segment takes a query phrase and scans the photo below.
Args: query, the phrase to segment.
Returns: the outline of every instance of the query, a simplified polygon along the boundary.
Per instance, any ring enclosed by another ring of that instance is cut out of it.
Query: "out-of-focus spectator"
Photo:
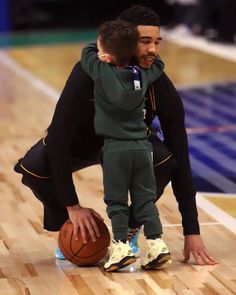
[[[220,9],[219,18],[218,23],[216,29],[216,37],[212,40],[216,41],[230,43],[236,43],[236,18],[235,20],[236,14],[236,1],[234,0],[224,0],[222,6]]]
[[[236,23],[235,19],[236,13],[236,1],[234,0],[166,0],[169,5],[174,6],[171,8],[175,10],[174,15],[175,31],[182,34],[190,34],[201,35],[205,37],[210,40],[215,41],[226,43],[232,43],[236,42],[235,36],[236,32]]]
[[[46,24],[50,21],[50,15],[45,11],[39,8],[33,0],[13,0],[11,3],[11,27],[13,30],[16,29],[21,30],[28,29],[28,30],[37,28],[37,27],[41,26],[41,27]]]
[[[198,6],[199,2],[199,0],[166,0],[167,4],[170,6],[172,6],[172,10],[174,10],[173,23],[175,23],[176,26],[181,25],[183,25],[189,28],[193,25],[193,22],[196,14],[196,10]]]

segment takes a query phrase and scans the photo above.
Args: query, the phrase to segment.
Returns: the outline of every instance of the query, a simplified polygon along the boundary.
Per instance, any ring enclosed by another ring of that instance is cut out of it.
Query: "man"
[[[15,166],[16,171],[23,174],[22,182],[32,189],[35,195],[44,204],[44,226],[46,230],[58,231],[68,216],[74,225],[74,238],[78,238],[78,229],[80,229],[84,242],[87,242],[86,230],[90,235],[93,241],[99,233],[96,223],[95,217],[102,219],[99,214],[92,209],[83,207],[78,201],[72,178],[72,172],[98,163],[98,155],[103,144],[103,140],[95,135],[93,119],[94,113],[93,83],[90,77],[81,69],[81,64],[77,63],[67,81],[56,107],[52,121],[47,131],[46,137],[38,142]],[[160,121],[165,143],[171,153],[166,150],[154,134],[149,137],[153,145],[154,157],[154,167],[157,183],[158,197],[160,197],[167,183],[171,180],[174,193],[177,200],[182,218],[185,239],[184,254],[184,262],[188,262],[191,252],[197,264],[201,265],[208,264],[217,264],[216,260],[209,255],[200,236],[194,188],[189,162],[187,138],[184,123],[184,112],[181,100],[176,90],[164,72],[155,82],[151,84],[147,92],[146,109],[146,122],[149,126],[156,114]],[[119,18],[130,22],[136,25],[139,33],[137,52],[137,63],[144,69],[150,68],[159,52],[160,32],[159,18],[155,12],[149,8],[140,6],[133,6],[120,14]],[[130,208],[130,227],[138,227],[138,221],[132,218],[132,208]],[[173,162],[176,161],[176,166],[173,170]]]

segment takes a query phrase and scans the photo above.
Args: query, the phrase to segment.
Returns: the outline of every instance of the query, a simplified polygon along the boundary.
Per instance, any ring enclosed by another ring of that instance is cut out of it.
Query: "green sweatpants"
[[[125,141],[106,139],[102,151],[103,182],[104,186],[104,200],[107,205],[107,214],[111,220],[113,235],[116,240],[123,240],[127,239],[128,233],[128,222],[129,218],[128,214],[128,193],[130,193],[130,197],[136,219],[140,221],[140,224],[144,224],[144,232],[145,236],[162,235],[162,228],[158,211],[155,204],[156,196],[156,182],[153,169],[152,154],[152,144],[147,140]]]

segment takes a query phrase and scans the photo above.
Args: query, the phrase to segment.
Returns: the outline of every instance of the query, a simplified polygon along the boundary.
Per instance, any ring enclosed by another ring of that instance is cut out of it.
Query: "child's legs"
[[[128,202],[128,192],[132,157],[131,153],[127,151],[123,151],[108,153],[110,152],[105,151],[103,155],[103,172],[104,194],[104,200],[107,205],[107,214],[111,220],[112,228],[114,239],[119,240],[126,240],[128,233],[128,221],[129,217]]]
[[[131,198],[134,216],[139,223],[144,225],[144,233],[146,237],[160,236],[162,233],[162,226],[160,220],[158,211],[155,204],[156,196],[156,183],[153,169],[151,153],[148,151],[134,151],[134,164],[132,176],[131,193]]]

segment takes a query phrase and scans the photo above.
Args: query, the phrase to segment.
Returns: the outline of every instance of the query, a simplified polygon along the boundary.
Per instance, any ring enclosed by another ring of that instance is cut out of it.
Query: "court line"
[[[199,37],[192,35],[188,36],[184,36],[177,32],[173,32],[166,30],[162,28],[163,35],[165,40],[171,41],[181,46],[184,46],[202,51],[216,56],[227,60],[232,62],[236,62],[236,49],[235,44],[231,44],[229,45],[227,44],[211,42],[206,39],[203,37]]]
[[[236,199],[236,194],[228,193],[212,192],[205,192],[201,191],[201,194],[204,195],[204,198],[215,198],[230,199]],[[205,196],[206,195],[208,196]]]
[[[236,234],[236,219],[232,217],[221,209],[215,205],[211,202],[206,199],[201,193],[197,193],[196,199],[197,203],[197,207],[200,208],[210,216],[223,225],[229,230],[235,234]]]
[[[222,225],[222,223],[218,222],[202,222],[204,223],[199,223],[200,226],[204,226],[217,225]],[[182,224],[162,224],[163,227],[182,227]]]
[[[199,225],[202,226],[207,226],[220,225],[224,225],[220,222],[203,222],[201,223],[200,221]],[[168,224],[162,223],[162,226],[165,227],[182,227],[182,224],[181,223],[177,224]],[[111,226],[107,226],[110,231],[112,228]]]
[[[51,99],[54,101],[57,101],[60,95],[60,93],[54,88],[50,86],[43,81],[39,78],[34,75],[29,71],[24,68],[16,62],[4,52],[5,51],[0,50],[0,62],[6,66],[8,68],[13,71],[22,78],[28,82],[34,87],[46,95]]]
[[[195,127],[188,127],[186,128],[187,132],[187,134],[194,134],[194,135],[210,133],[221,133],[229,131],[235,131],[236,129],[236,125],[224,125],[220,126],[220,125],[218,126],[213,126]]]
[[[218,207],[206,199],[201,193],[197,193],[196,199],[197,203],[197,207],[204,211],[205,213],[216,220],[215,222],[200,222],[199,225],[202,226],[222,225],[235,234],[236,234],[236,219],[235,219]],[[163,224],[163,227],[182,227],[182,224]],[[112,227],[108,226],[109,230],[110,229]]]

